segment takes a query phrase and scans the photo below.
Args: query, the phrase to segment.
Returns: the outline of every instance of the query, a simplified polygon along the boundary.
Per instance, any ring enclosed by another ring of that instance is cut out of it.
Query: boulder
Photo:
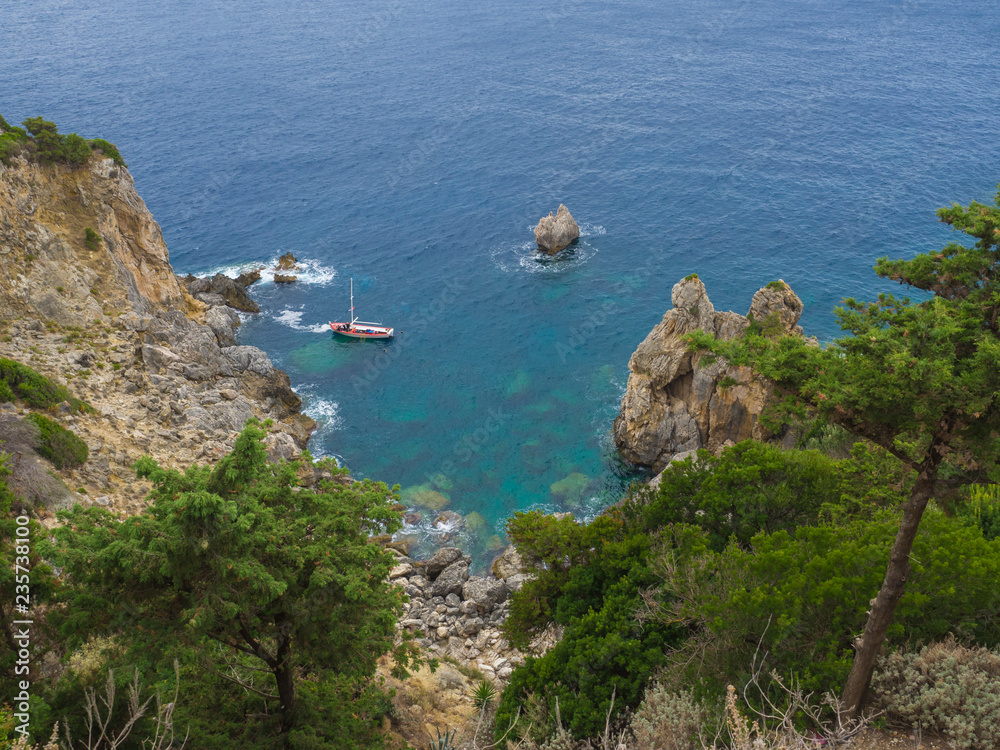
[[[241,273],[235,281],[240,286],[244,287],[244,288],[253,284],[260,280],[261,276],[261,271],[264,269],[255,269],[250,271]]]
[[[463,559],[453,563],[440,572],[440,573],[434,581],[432,589],[432,596],[437,597],[443,597],[453,593],[457,595],[461,595],[465,582],[469,579],[468,564]]]
[[[290,275],[274,274],[274,283],[292,283],[297,281],[298,277],[294,275]]]
[[[235,370],[239,372],[247,371],[266,376],[274,372],[274,367],[266,353],[256,347],[248,346],[233,346],[222,348],[222,352],[233,365]]]
[[[737,442],[750,438],[766,440],[774,437],[758,422],[773,393],[773,384],[746,367],[736,367],[688,349],[686,335],[700,329],[722,340],[733,340],[749,326],[748,318],[732,312],[716,312],[701,281],[695,275],[678,282],[671,291],[672,308],[639,346],[629,361],[630,376],[614,426],[614,438],[625,459],[661,472],[676,454],[706,448],[717,453],[728,441]],[[773,282],[756,293],[749,313],[769,334],[802,334],[797,323],[802,311],[802,302],[784,282]]]
[[[512,576],[523,572],[524,568],[523,562],[514,545],[508,545],[492,562],[490,568],[492,573],[496,578],[505,580]]]
[[[580,236],[579,228],[576,222],[565,205],[560,204],[554,217],[551,211],[548,216],[541,219],[533,232],[539,249],[551,254],[556,253],[568,246]]]
[[[532,579],[533,575],[525,573],[518,573],[507,578],[505,582],[510,592],[515,592],[519,590],[525,582]]]
[[[427,574],[432,580],[445,569],[463,558],[463,553],[459,548],[451,547],[442,547],[436,551],[432,557],[425,562],[425,567]]]
[[[468,579],[462,587],[462,599],[475,601],[477,609],[480,614],[485,614],[492,611],[497,604],[506,600],[508,593],[508,589],[504,581],[500,579],[475,576]]]
[[[205,324],[214,332],[220,347],[228,347],[237,345],[233,330],[241,324],[237,313],[227,306],[212,306],[205,313]]]

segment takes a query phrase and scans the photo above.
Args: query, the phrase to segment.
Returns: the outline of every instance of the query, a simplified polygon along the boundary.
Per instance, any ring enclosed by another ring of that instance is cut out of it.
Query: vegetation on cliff
[[[93,150],[97,149],[120,166],[126,166],[117,148],[105,139],[93,139],[87,140],[75,133],[60,134],[54,122],[45,120],[41,117],[35,117],[24,120],[21,127],[11,126],[0,114],[0,161],[9,165],[11,157],[18,156],[43,164],[62,163],[76,166],[84,164],[88,161]]]
[[[708,350],[774,379],[782,401],[770,414],[773,425],[808,418],[840,426],[852,445],[850,458],[836,460],[813,451],[781,450],[745,441],[714,456],[704,452],[667,468],[657,489],[635,489],[627,500],[588,524],[549,520],[537,514],[518,515],[508,528],[539,576],[515,594],[507,629],[520,642],[551,622],[566,627],[562,644],[516,671],[499,704],[495,734],[527,732],[531,743],[562,736],[596,737],[620,711],[639,708],[644,687],[658,681],[655,694],[671,707],[650,724],[649,705],[642,703],[644,729],[631,737],[665,737],[682,715],[700,717],[679,747],[700,748],[699,730],[722,729],[725,741],[739,747],[742,722],[726,721],[721,699],[728,685],[740,686],[741,699],[772,710],[792,695],[789,725],[808,735],[819,730],[823,712],[801,710],[801,698],[786,690],[791,678],[805,690],[843,694],[840,717],[848,720],[861,706],[880,652],[900,653],[955,637],[926,679],[949,696],[950,710],[968,713],[958,729],[938,723],[944,693],[892,691],[906,682],[897,663],[895,677],[878,676],[876,700],[891,716],[942,727],[956,747],[992,747],[999,740],[989,691],[972,693],[959,685],[993,679],[998,651],[988,658],[976,654],[1000,646],[997,582],[1000,578],[998,456],[1000,444],[1000,194],[995,205],[942,208],[938,217],[975,240],[903,261],[879,260],[876,272],[929,294],[919,303],[885,294],[872,304],[848,300],[838,314],[847,336],[824,349],[753,323],[733,342],[719,342],[706,333],[690,333],[691,347]],[[659,638],[669,647],[658,652],[642,646]]]
[[[68,403],[73,411],[93,411],[86,403],[75,397],[64,387],[47,378],[28,366],[8,358],[0,358],[0,403],[12,401],[19,397],[29,407],[37,409],[45,409],[64,402]]]
[[[298,485],[295,463],[268,464],[261,427],[252,423],[243,430],[232,453],[212,467],[193,467],[184,473],[161,468],[147,456],[136,464],[137,474],[154,482],[149,511],[124,522],[102,507],[74,508],[57,531],[54,558],[65,570],[65,589],[51,613],[69,650],[92,648],[96,639],[103,639],[106,663],[127,679],[136,664],[151,682],[168,681],[177,659],[185,698],[173,721],[192,724],[200,747],[230,747],[237,741],[249,747],[368,747],[374,745],[388,701],[372,678],[378,658],[390,654],[402,674],[414,659],[409,641],[394,642],[403,595],[386,581],[393,557],[368,539],[376,534],[397,529],[400,521],[393,494],[384,484],[338,478],[311,490]],[[78,731],[80,718],[70,710],[96,677],[78,674],[61,682],[50,697],[51,718],[65,718]]]

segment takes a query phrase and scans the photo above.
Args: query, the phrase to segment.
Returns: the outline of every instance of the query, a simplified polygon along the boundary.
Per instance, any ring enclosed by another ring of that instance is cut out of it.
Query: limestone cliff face
[[[171,268],[161,230],[137,193],[130,173],[109,159],[93,158],[84,167],[47,166],[16,160],[11,167],[0,166],[0,314],[11,317],[28,312],[63,325],[81,325],[105,321],[108,316],[132,310],[145,315],[181,304],[184,296]],[[86,228],[94,230],[101,240],[86,242]]]
[[[150,454],[163,464],[183,468],[195,462],[210,462],[229,451],[238,432],[249,417],[274,420],[267,443],[273,455],[289,458],[303,448],[315,423],[299,412],[301,402],[290,387],[288,377],[258,348],[239,345],[233,334],[241,319],[218,294],[208,303],[195,299],[177,280],[159,227],[142,201],[127,170],[95,155],[82,167],[39,165],[16,159],[10,167],[0,164],[0,356],[20,361],[63,384],[97,409],[98,414],[60,414],[60,421],[89,443],[90,459],[79,469],[58,472],[67,487],[77,489],[75,501],[96,502],[130,513],[141,508],[147,487],[136,481],[130,464],[141,455]],[[18,419],[16,405],[0,404],[6,419]]]
[[[614,437],[623,456],[631,462],[661,471],[675,454],[703,448],[718,452],[728,441],[737,442],[749,438],[764,439],[771,437],[757,421],[773,391],[772,384],[748,368],[731,366],[718,361],[707,363],[704,354],[688,351],[685,335],[698,329],[711,333],[721,340],[733,340],[749,326],[748,318],[733,312],[716,312],[702,282],[695,276],[678,282],[672,289],[672,307],[635,351],[629,362],[630,375],[620,412],[614,423]],[[780,281],[761,289],[754,296],[749,312],[755,319],[785,333],[803,333],[797,323],[802,311],[802,303],[787,285]],[[737,381],[735,385],[720,389],[720,382],[727,378]]]

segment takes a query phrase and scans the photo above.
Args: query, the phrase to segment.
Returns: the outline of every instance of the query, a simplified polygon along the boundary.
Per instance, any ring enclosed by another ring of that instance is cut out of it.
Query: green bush
[[[81,165],[86,163],[90,157],[92,152],[90,147],[85,139],[74,132],[64,138],[62,154],[63,158],[70,163],[76,165]]]
[[[731,543],[722,553],[709,550],[708,538],[687,537],[685,543],[661,552],[658,568],[664,576],[658,620],[685,623],[703,638],[688,645],[693,649],[710,642],[714,655],[701,663],[712,662],[716,691],[745,678],[755,651],[766,657],[768,666],[785,675],[796,674],[806,690],[836,692],[848,674],[854,652],[852,638],[863,629],[871,601],[879,590],[898,521],[896,513],[884,510],[871,520],[858,519],[842,526],[830,524],[754,536],[748,550]],[[1000,626],[995,617],[996,582],[1000,579],[1000,541],[986,542],[979,530],[932,507],[927,510],[911,555],[912,570],[888,634],[888,644],[923,643],[943,638],[951,631],[989,646],[1000,642]]]
[[[980,529],[987,540],[997,539],[1000,535],[1000,486],[994,485],[971,485],[967,491],[969,499],[958,508],[958,515]]]
[[[726,449],[717,457],[703,450],[695,457],[671,464],[663,474],[657,489],[637,488],[625,503],[626,513],[641,531],[651,532],[670,524],[683,523],[696,525],[706,531],[711,549],[721,551],[732,538],[745,549],[756,534],[818,523],[822,518],[832,516],[870,514],[877,507],[895,507],[903,498],[886,479],[902,480],[902,471],[897,460],[859,443],[849,459],[837,461],[817,451],[784,450],[775,446],[748,440]]]
[[[0,380],[0,403],[9,402],[13,401],[15,397],[13,392],[5,380]]]
[[[100,246],[101,236],[96,231],[89,227],[85,227],[85,243],[89,250],[96,250]]]
[[[983,648],[967,648],[950,637],[945,641],[924,647],[919,653],[894,653],[880,659],[872,681],[873,702],[877,708],[884,710],[892,721],[944,734],[956,750],[991,750],[1000,746],[1000,652]]]
[[[92,148],[96,148],[101,150],[105,156],[112,158],[116,165],[123,167],[127,166],[115,145],[106,140],[97,138],[99,139],[91,139],[89,142]]]
[[[10,160],[13,156],[27,154],[28,150],[26,144],[28,140],[28,134],[21,128],[14,128],[6,127],[0,137],[0,161],[8,165],[10,164]]]
[[[641,603],[641,593],[656,581],[647,564],[651,542],[648,536],[629,532],[620,513],[610,512],[585,525],[532,512],[516,515],[508,524],[508,532],[526,563],[536,568],[538,575],[515,594],[504,630],[511,642],[523,644],[550,621],[565,626],[561,641],[541,658],[531,658],[514,673],[498,704],[495,725],[499,737],[521,709],[523,714],[532,699],[546,707],[549,725],[531,729],[538,740],[555,730],[556,700],[565,726],[577,737],[593,736],[602,729],[614,694],[615,715],[638,704],[649,678],[663,661],[666,651],[684,635],[677,627],[642,628],[633,616]]]
[[[12,157],[19,155],[41,163],[64,163],[76,166],[83,165],[89,160],[93,149],[99,149],[121,167],[126,166],[117,148],[111,143],[103,139],[95,139],[87,140],[75,133],[67,135],[60,134],[54,122],[45,120],[41,117],[29,118],[23,121],[24,128],[10,126],[0,115],[0,161],[9,165]]]
[[[86,411],[93,412],[92,408],[84,402],[72,396],[67,389],[53,382],[28,366],[6,358],[0,358],[0,381],[6,385],[8,390],[31,407],[41,409],[67,401],[74,411]],[[0,389],[0,400],[13,400],[3,398],[4,391]]]
[[[56,422],[40,414],[32,413],[26,417],[39,427],[39,442],[38,453],[52,462],[55,467],[59,469],[79,466],[86,462],[89,454],[87,444],[71,431],[63,427]]]

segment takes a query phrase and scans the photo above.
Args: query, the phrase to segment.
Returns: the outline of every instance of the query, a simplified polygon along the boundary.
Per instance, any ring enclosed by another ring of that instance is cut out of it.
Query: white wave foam
[[[337,275],[337,271],[332,267],[323,265],[318,259],[297,259],[298,270],[286,271],[277,270],[278,255],[264,262],[253,262],[222,266],[209,270],[204,274],[209,276],[220,273],[231,278],[236,278],[242,273],[260,269],[261,275],[260,285],[274,283],[274,273],[297,276],[297,284],[309,284],[319,286],[329,285]]]
[[[315,385],[296,386],[296,391],[303,401],[302,412],[316,421],[318,426],[312,437],[311,444],[313,439],[318,443],[324,441],[330,434],[341,429],[343,425],[343,419],[339,413],[339,403],[321,397],[315,393]]]
[[[295,330],[316,333],[324,333],[328,331],[329,327],[327,323],[308,324],[303,325],[301,321],[304,311],[302,310],[294,310],[286,308],[274,316],[275,321]]]
[[[597,253],[597,248],[584,240],[582,240],[552,256],[539,251],[535,242],[529,241],[517,244],[506,244],[490,251],[491,260],[501,271],[508,272],[545,273],[560,273],[577,268],[585,263]]]

